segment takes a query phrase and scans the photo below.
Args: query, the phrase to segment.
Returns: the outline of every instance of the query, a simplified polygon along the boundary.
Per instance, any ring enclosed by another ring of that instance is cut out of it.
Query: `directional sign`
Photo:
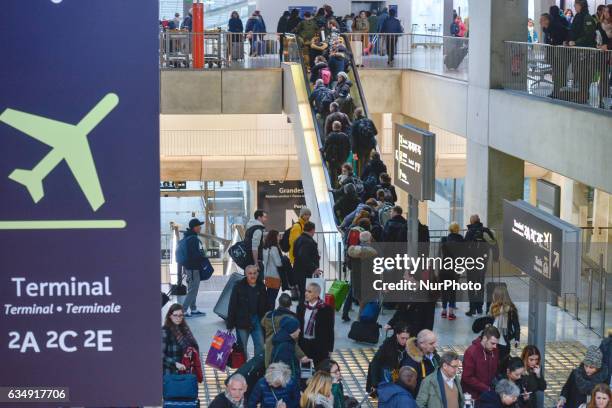
[[[580,229],[552,215],[521,200],[513,202],[504,201],[503,254],[506,259],[532,278],[543,284],[548,289],[558,294],[567,293],[575,293],[579,272],[580,250]]]
[[[395,178],[394,182],[396,186],[412,195],[412,197],[418,200],[433,200],[435,193],[435,134],[417,128],[409,125],[404,125],[394,124],[394,172]]]

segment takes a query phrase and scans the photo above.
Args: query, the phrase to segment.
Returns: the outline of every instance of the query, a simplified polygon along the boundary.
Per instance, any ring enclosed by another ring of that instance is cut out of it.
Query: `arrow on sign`
[[[556,251],[554,251],[553,254],[553,267],[558,268],[559,268],[560,264],[560,257],[558,252]]]

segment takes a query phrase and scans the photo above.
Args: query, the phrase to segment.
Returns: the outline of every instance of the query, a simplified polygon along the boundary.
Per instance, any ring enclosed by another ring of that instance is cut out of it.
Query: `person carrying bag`
[[[264,283],[266,287],[266,292],[269,310],[274,310],[276,299],[282,283],[278,268],[283,267],[278,237],[280,233],[276,230],[270,230],[266,236],[263,251],[264,279]]]

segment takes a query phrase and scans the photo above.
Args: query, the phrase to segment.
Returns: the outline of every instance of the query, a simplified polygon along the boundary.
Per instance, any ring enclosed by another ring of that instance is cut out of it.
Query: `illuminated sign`
[[[421,200],[433,200],[435,195],[435,134],[407,125],[394,124],[394,135],[394,184],[400,189],[409,193],[416,199]]]
[[[567,293],[575,293],[579,274],[580,250],[580,229],[552,215],[521,200],[512,202],[504,201],[503,243],[503,256],[510,262],[526,274],[542,284],[548,289],[558,294]]]

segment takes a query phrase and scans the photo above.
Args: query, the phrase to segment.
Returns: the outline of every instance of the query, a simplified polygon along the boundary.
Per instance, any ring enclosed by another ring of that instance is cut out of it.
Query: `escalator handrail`
[[[310,81],[303,57],[302,53],[297,42],[297,36],[292,36],[298,49],[297,54],[298,54],[299,62],[301,66],[309,100],[310,109],[317,138],[317,142],[319,147],[319,151],[323,148],[321,132],[318,121],[317,122],[316,111],[310,102],[310,98],[312,91],[310,85]],[[327,185],[329,191],[332,187],[331,178],[324,158],[322,152],[320,152],[322,159],[323,167],[323,171]],[[329,194],[331,203],[335,203],[335,199],[333,194],[330,190]],[[338,232],[340,232],[337,221],[335,213],[334,218],[336,221],[336,227]]]
[[[348,51],[350,56],[351,56],[350,61],[353,73],[355,80],[355,85],[357,88],[358,92],[361,102],[365,117],[369,119],[369,112],[364,94],[363,95],[363,90],[359,75],[353,56],[354,55],[350,44],[350,38],[344,34],[342,36],[345,42],[345,46]]]

